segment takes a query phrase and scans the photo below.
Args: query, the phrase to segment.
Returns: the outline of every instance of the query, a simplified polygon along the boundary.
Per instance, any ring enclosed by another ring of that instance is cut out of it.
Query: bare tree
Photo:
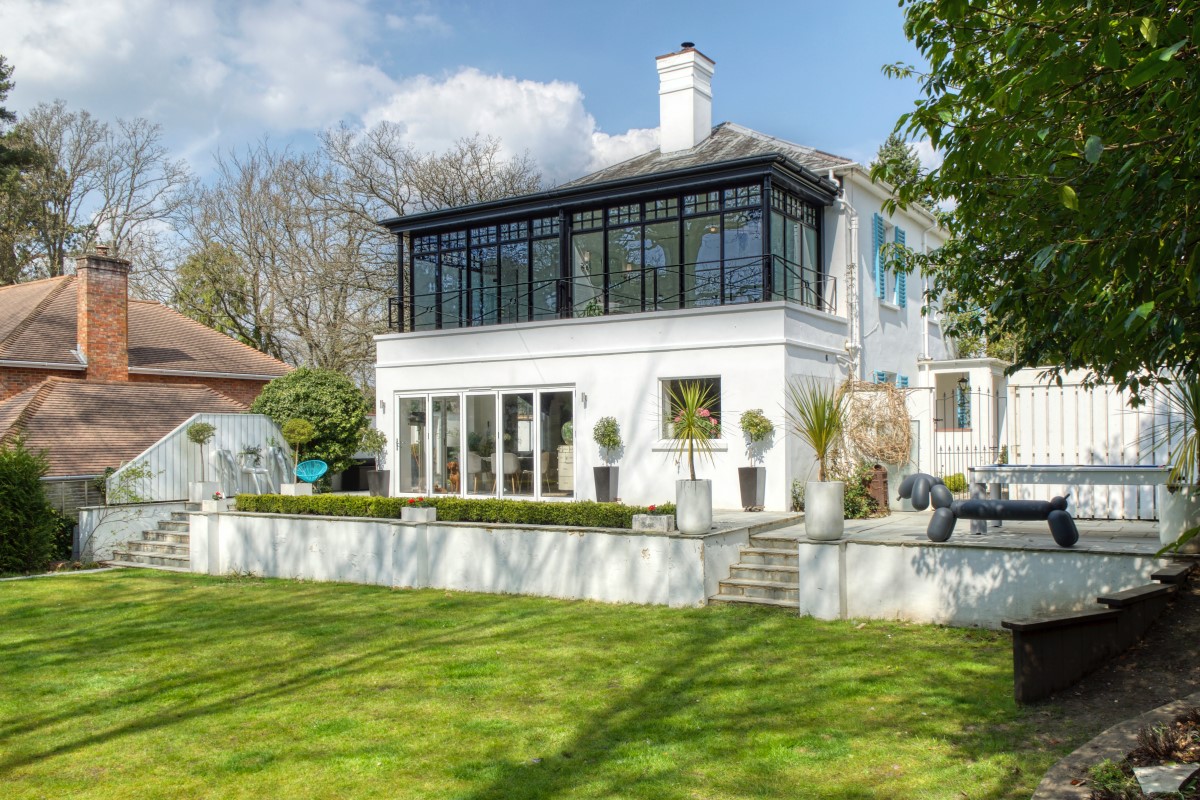
[[[17,188],[27,209],[22,242],[14,243],[14,251],[23,254],[25,272],[36,266],[42,275],[61,276],[67,258],[103,240],[114,252],[141,261],[149,260],[147,252],[161,237],[168,217],[179,209],[192,178],[183,162],[171,160],[161,142],[161,128],[143,119],[118,120],[114,129],[85,111],[69,111],[63,101],[38,105],[14,126],[13,136],[40,156],[37,161],[22,171]]]

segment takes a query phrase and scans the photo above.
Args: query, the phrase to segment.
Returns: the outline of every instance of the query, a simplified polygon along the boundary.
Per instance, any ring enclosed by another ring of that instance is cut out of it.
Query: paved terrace
[[[934,543],[925,536],[931,512],[893,512],[887,517],[846,521],[844,541],[888,545],[921,545],[933,547],[955,547],[1086,552],[1112,554],[1152,556],[1160,547],[1156,521],[1101,520],[1076,519],[1080,541],[1072,548],[1062,549],[1053,541],[1046,523],[1041,521],[1005,521],[1001,527],[990,523],[986,534],[971,535],[969,520],[960,520],[950,540],[944,543]],[[771,533],[773,538],[805,539],[803,521],[789,523]],[[749,514],[738,512],[717,512],[713,522],[756,516],[785,518],[783,514]],[[767,519],[751,522],[752,526],[769,524]]]

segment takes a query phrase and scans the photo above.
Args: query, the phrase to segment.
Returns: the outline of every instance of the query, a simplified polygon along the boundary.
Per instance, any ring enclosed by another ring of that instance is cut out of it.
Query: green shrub
[[[851,474],[845,477],[844,510],[846,519],[856,519],[867,518],[878,515],[880,511],[879,504],[868,492],[869,485],[873,477],[873,466],[864,462],[855,467]]]
[[[325,461],[331,473],[341,472],[351,465],[367,423],[368,404],[365,397],[349,378],[335,371],[302,367],[270,382],[251,406],[251,412],[267,415],[281,426],[290,419],[306,419],[315,426],[316,435],[304,448],[305,457]]]
[[[967,491],[967,480],[963,473],[954,473],[943,478],[944,484],[951,492],[957,494]]]
[[[14,442],[0,447],[0,573],[24,573],[44,569],[54,554],[55,546],[56,514],[47,498],[41,480],[50,468],[45,453],[34,453],[25,448],[24,443],[19,439]]]
[[[72,557],[74,532],[77,522],[76,518],[54,512],[53,545],[52,559],[61,561],[68,560]]]
[[[791,488],[791,511],[796,512],[804,510],[806,483],[805,479],[794,479]]]
[[[573,502],[544,502],[492,499],[467,499],[455,497],[427,497],[428,504],[437,509],[437,518],[442,521],[522,524],[579,527],[631,528],[633,514],[649,513],[648,507],[587,501]],[[408,505],[407,498],[373,497],[358,495],[316,495],[312,496],[244,495],[236,497],[236,510],[244,512],[399,519],[402,508]],[[657,504],[656,513],[675,514],[674,504]]]

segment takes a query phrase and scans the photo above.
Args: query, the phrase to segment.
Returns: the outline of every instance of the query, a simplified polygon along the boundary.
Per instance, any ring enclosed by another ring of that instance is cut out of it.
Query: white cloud
[[[944,157],[933,147],[928,139],[924,139],[909,143],[909,148],[918,158],[923,171],[927,171],[934,170],[941,166]]]
[[[169,144],[203,172],[213,148],[234,148],[262,136],[284,137],[311,132],[344,120],[368,124],[385,118],[404,125],[409,143],[423,150],[441,150],[457,139],[479,133],[500,137],[509,155],[530,153],[551,183],[567,180],[650,149],[657,145],[657,130],[640,128],[617,134],[603,133],[586,107],[579,85],[562,81],[539,82],[489,74],[468,67],[444,76],[396,77],[378,67],[373,49],[403,37],[453,34],[428,1],[389,2],[386,9],[365,0],[0,0],[0,50],[15,67],[16,88],[5,105],[21,113],[39,102],[62,98],[73,108],[85,108],[101,119],[144,116],[162,125]]]
[[[384,119],[404,126],[406,141],[423,151],[441,150],[458,138],[478,133],[501,138],[507,156],[529,153],[538,163],[548,181],[555,184],[647,151],[657,145],[657,129],[636,129],[614,136],[599,131],[595,119],[585,110],[583,93],[576,84],[558,81],[546,83],[484,73],[468,67],[443,78],[419,76],[403,83],[387,101],[363,115],[367,127]]]

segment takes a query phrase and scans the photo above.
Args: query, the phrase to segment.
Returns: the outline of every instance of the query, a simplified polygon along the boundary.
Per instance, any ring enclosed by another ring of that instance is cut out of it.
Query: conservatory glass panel
[[[609,313],[629,313],[641,310],[641,274],[642,246],[640,225],[610,230],[608,234]]]
[[[466,448],[460,468],[462,486],[467,495],[493,495],[495,491],[496,426],[496,394],[468,394],[465,399],[466,411]]]
[[[460,400],[458,395],[434,396],[431,402],[431,470],[433,482],[433,493],[459,493],[461,484],[459,459],[460,437]]]
[[[572,235],[573,301],[573,317],[598,316],[604,314],[603,282],[604,278],[603,239],[603,232]]]
[[[557,238],[533,241],[533,319],[553,318],[557,315],[557,306],[560,246]]]
[[[397,487],[399,493],[414,494],[428,494],[428,483],[425,472],[426,464],[425,442],[426,420],[426,400],[423,396],[422,397],[400,398],[397,404],[397,434],[395,439],[397,446],[395,465],[397,472]]]
[[[574,496],[573,397],[572,391],[541,391],[539,395],[539,418],[540,438],[539,455],[535,468],[540,492],[543,497],[560,497],[569,498]]]
[[[725,271],[725,302],[730,304],[761,301],[762,297],[762,250],[761,209],[752,209],[744,211],[725,213],[723,227]]]
[[[681,281],[679,227],[676,221],[645,225],[644,254],[646,273],[646,305],[647,309],[680,308]]]
[[[683,287],[684,307],[696,307],[717,305],[720,301],[721,247],[720,226],[720,217],[715,214],[687,219],[684,224]]]
[[[501,247],[500,278],[501,305],[499,321],[504,322],[524,321],[529,319],[528,305],[529,301],[529,257],[528,244],[524,242],[503,244]]]
[[[506,496],[532,496],[534,489],[534,468],[535,454],[534,445],[533,392],[528,392],[501,394],[502,422],[501,428],[503,435],[500,444],[500,461],[501,495]]]

